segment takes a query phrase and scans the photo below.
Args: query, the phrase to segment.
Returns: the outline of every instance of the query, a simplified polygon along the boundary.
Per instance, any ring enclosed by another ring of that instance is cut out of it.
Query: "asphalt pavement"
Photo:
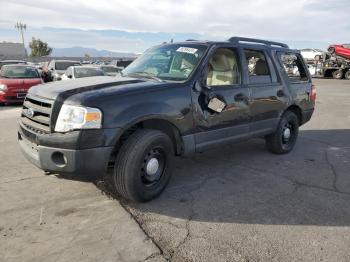
[[[350,81],[343,80],[317,79],[316,83],[318,95],[315,114],[310,122],[301,127],[299,139],[294,150],[288,155],[273,155],[266,150],[262,138],[211,150],[191,157],[177,159],[173,176],[166,190],[158,199],[144,204],[135,204],[116,197],[103,181],[95,180],[84,181],[53,175],[48,176],[27,162],[20,153],[16,141],[16,130],[20,107],[0,107],[0,261],[90,261],[306,261],[350,261]]]

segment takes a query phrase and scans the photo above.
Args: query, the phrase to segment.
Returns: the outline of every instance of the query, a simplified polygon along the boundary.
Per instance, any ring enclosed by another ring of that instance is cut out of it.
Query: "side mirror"
[[[72,75],[67,75],[68,78],[72,79]]]

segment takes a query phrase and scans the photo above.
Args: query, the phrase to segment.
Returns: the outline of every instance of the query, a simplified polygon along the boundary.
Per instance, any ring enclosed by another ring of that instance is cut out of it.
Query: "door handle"
[[[282,90],[278,90],[277,92],[277,96],[280,97],[281,97],[285,96],[285,92]]]

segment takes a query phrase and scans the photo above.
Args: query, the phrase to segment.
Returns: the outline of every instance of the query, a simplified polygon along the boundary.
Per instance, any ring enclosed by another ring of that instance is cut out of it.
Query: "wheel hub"
[[[283,132],[283,138],[286,142],[287,141],[290,139],[291,135],[291,131],[289,127],[286,127]]]
[[[151,160],[150,158],[146,164],[146,173],[148,176],[152,176],[156,175],[157,172],[159,168],[159,162],[157,158],[151,158]]]
[[[165,166],[165,156],[162,150],[162,149],[157,148],[153,148],[146,154],[141,167],[141,178],[143,183],[147,186],[152,186],[159,182],[164,172]]]

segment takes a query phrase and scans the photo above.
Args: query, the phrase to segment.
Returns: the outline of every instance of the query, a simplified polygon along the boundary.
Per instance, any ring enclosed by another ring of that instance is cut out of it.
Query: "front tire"
[[[328,51],[330,54],[334,54],[336,50],[335,49],[334,47],[330,47],[329,46]]]
[[[344,78],[345,76],[345,79],[350,80],[350,70],[348,70],[345,74]]]
[[[116,159],[113,176],[114,180],[114,184],[117,192],[127,199],[138,202],[143,202],[151,200],[158,196],[165,188],[168,183],[171,176],[174,154],[174,150],[172,142],[168,135],[158,130],[140,129],[130,136],[127,140],[121,147]]]
[[[266,145],[267,149],[271,152],[277,154],[282,154],[289,153],[293,148],[296,142],[298,136],[299,126],[299,120],[296,114],[290,111],[286,111],[281,118],[275,133],[272,134],[265,137]]]

